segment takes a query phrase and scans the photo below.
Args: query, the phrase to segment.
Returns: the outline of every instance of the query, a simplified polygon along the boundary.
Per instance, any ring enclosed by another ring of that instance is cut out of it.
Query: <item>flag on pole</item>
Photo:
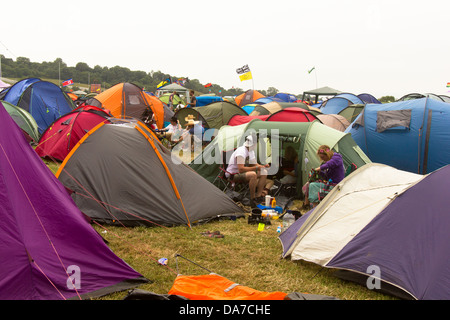
[[[63,86],[73,85],[73,79],[70,79],[62,82],[62,86],[65,87]]]
[[[446,86],[446,87],[450,87],[450,82],[448,82]]]
[[[312,69],[308,70],[308,74],[310,74],[315,68],[314,66]]]
[[[212,87],[212,84],[210,83],[208,83],[204,85],[205,88]]]
[[[250,72],[250,70],[248,66],[248,64],[244,65],[243,67],[236,69],[236,71],[239,75],[244,74]]]
[[[239,76],[239,77],[241,81],[250,80],[252,79],[252,73],[250,72],[246,72],[248,73],[245,73]]]
[[[252,74],[250,70],[250,69],[247,64],[242,67],[237,69],[236,70],[237,74],[238,74],[241,81],[249,80],[252,79]]]

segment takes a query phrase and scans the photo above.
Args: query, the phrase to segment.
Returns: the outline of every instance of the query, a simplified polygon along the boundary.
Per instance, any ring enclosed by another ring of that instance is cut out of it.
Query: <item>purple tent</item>
[[[323,245],[317,255],[323,267],[339,269],[336,275],[365,284],[369,281],[379,280],[381,286],[374,289],[406,299],[431,300],[450,300],[450,260],[448,256],[450,249],[450,196],[448,186],[450,178],[450,165],[419,178],[415,183],[412,179],[406,183],[402,191],[394,190],[386,206],[381,206],[367,222],[363,222],[360,230],[351,227],[346,235],[342,225],[351,225],[351,220],[367,217],[365,211],[378,205],[372,196],[377,190],[393,188],[395,182],[399,185],[403,183],[402,179],[393,180],[393,184],[381,186],[374,184],[375,178],[361,174],[358,178],[358,171],[341,182],[341,186],[324,199],[325,203],[298,220],[280,236],[283,247],[283,256],[287,256],[301,248],[296,254],[306,260],[314,262],[311,258],[315,254],[305,253],[308,249],[304,242],[315,232],[315,244],[337,230],[336,234],[332,236],[337,244],[329,244],[338,248],[329,258],[322,254],[329,249]],[[350,189],[357,179],[371,180],[371,187],[366,189],[368,194],[361,188]],[[354,199],[350,200],[345,199],[351,195],[358,197],[365,199],[361,203],[361,210],[352,210],[358,205]],[[387,180],[387,176],[382,176],[379,180]],[[380,166],[370,168],[378,169]],[[338,211],[343,213],[340,217]]]
[[[101,296],[109,293],[128,289],[148,281],[111,251],[100,236],[89,224],[66,191],[64,187],[42,161],[25,139],[21,131],[0,102],[0,218],[2,222],[0,226],[0,299],[15,300],[38,300],[83,299]]]

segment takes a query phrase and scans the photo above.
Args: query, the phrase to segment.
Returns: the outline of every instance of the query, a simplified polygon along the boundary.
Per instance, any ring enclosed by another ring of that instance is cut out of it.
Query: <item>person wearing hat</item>
[[[266,168],[270,165],[262,165],[257,163],[255,152],[255,148],[256,144],[252,135],[247,136],[243,146],[237,148],[231,156],[228,164],[226,176],[236,182],[248,182],[250,194],[250,204],[253,208],[258,203],[263,201],[262,193],[266,184],[267,176],[267,172]],[[249,165],[246,165],[246,160],[248,160]]]

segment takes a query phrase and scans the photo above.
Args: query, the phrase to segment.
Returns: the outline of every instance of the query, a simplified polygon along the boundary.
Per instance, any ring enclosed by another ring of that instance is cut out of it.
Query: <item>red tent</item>
[[[290,122],[311,122],[315,120],[318,120],[316,116],[309,112],[308,110],[296,107],[289,107],[284,109],[283,109],[274,113],[267,118],[266,121]]]
[[[278,111],[272,114],[267,115],[253,116],[249,116],[235,115],[229,120],[228,125],[234,126],[243,124],[249,122],[254,119],[260,119],[263,121],[293,122],[311,122],[318,119],[317,117],[308,111],[308,110],[296,107],[289,107]]]
[[[242,124],[247,123],[254,119],[260,119],[264,121],[271,115],[253,116],[235,115],[231,117],[227,124],[233,126],[241,125]]]
[[[112,117],[108,110],[92,106],[83,106],[75,109],[71,112],[57,119],[46,130],[41,136],[39,143],[35,150],[40,157],[46,157],[61,161],[68,155],[71,150],[84,135],[91,129],[102,122],[109,122],[108,118]]]

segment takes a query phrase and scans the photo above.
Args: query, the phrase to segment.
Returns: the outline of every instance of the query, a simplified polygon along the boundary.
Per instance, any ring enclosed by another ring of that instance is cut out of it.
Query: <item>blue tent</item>
[[[450,121],[450,104],[430,98],[424,98],[383,104],[367,104],[364,110],[346,130],[369,158],[374,162],[390,165],[398,169],[421,174],[429,173],[450,163],[450,132],[448,128]]]
[[[273,97],[280,99],[284,102],[290,102],[292,103],[297,101],[298,99],[295,95],[287,93],[278,93]]]
[[[364,104],[364,102],[359,98],[355,95],[350,93],[341,93],[326,101],[322,103],[321,108],[320,106],[320,111],[325,114],[337,114],[345,108],[353,104]]]
[[[285,102],[282,99],[273,97],[262,97],[264,98],[260,98],[254,101],[253,103],[262,105],[263,104],[269,103],[274,101],[277,102]]]
[[[4,96],[3,100],[25,110],[30,113],[38,125],[38,130],[41,135],[56,119],[72,111],[75,107],[72,100],[56,85],[50,82],[41,80],[37,78],[26,78],[11,86]]]
[[[196,99],[196,106],[198,107],[207,105],[211,103],[216,102],[223,101],[223,98],[219,96],[197,96]]]

